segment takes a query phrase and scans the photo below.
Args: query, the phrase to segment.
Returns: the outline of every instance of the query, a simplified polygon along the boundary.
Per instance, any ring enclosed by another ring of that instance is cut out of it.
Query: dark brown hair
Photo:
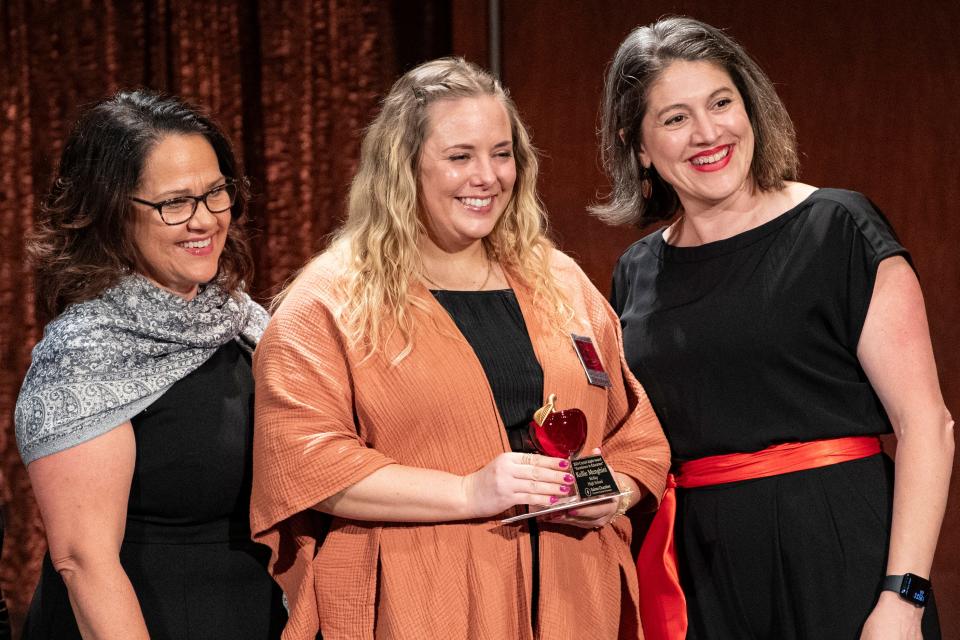
[[[59,314],[70,304],[94,298],[113,285],[126,273],[134,271],[139,256],[133,238],[133,211],[129,197],[139,185],[147,155],[166,134],[202,135],[214,149],[222,175],[237,180],[239,190],[231,215],[235,221],[242,217],[249,192],[229,140],[217,124],[201,110],[175,98],[144,90],[123,91],[94,105],[83,113],[65,143],[57,169],[48,192],[42,201],[34,230],[28,242],[27,250],[37,275],[37,302],[42,311],[52,316]],[[241,288],[252,278],[253,263],[242,225],[231,224],[219,263],[217,282],[231,293]]]
[[[742,97],[753,129],[755,145],[750,172],[759,189],[765,191],[783,188],[785,180],[796,180],[799,169],[794,128],[791,120],[771,81],[738,43],[719,29],[689,17],[669,17],[632,31],[619,47],[606,75],[602,108],[601,151],[604,168],[613,184],[609,202],[591,207],[592,213],[610,224],[633,224],[639,227],[673,217],[681,206],[675,190],[657,174],[655,168],[643,169],[637,156],[642,141],[641,124],[647,108],[647,97],[651,86],[671,63],[678,60],[713,62],[728,73]],[[648,199],[641,194],[641,181],[645,176],[651,180],[652,190]]]

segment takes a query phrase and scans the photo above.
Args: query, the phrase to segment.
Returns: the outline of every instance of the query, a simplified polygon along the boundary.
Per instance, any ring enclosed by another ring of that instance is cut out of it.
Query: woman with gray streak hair
[[[613,189],[609,201],[594,208],[595,214],[613,224],[667,224],[626,249],[614,272],[612,302],[621,319],[627,363],[648,392],[672,447],[675,477],[641,550],[638,566],[644,626],[651,638],[939,638],[940,634],[929,575],[946,502],[953,457],[953,423],[941,396],[920,288],[909,257],[884,216],[861,193],[797,183],[798,163],[792,123],[769,79],[741,47],[722,31],[691,18],[673,17],[633,30],[619,47],[607,75],[603,107],[602,148]],[[898,437],[896,468],[881,451],[877,435],[892,432]]]

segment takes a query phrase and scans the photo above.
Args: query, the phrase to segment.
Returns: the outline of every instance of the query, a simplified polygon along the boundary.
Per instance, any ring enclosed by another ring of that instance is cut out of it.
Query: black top
[[[796,206],[767,223],[727,239],[695,247],[675,247],[664,242],[662,229],[636,242],[621,256],[614,274],[611,301],[622,321],[626,361],[649,395],[677,460],[720,454],[755,451],[777,443],[890,432],[890,424],[857,359],[856,351],[880,261],[896,254],[909,258],[882,214],[863,195],[836,189],[820,189]]]
[[[437,290],[431,292],[451,316],[480,361],[492,390],[499,413],[506,428],[513,451],[537,451],[528,434],[529,423],[535,411],[542,405],[543,389],[543,372],[533,349],[518,302],[512,290],[477,291],[478,292]]]
[[[134,470],[127,513],[126,542],[191,542],[250,541],[249,506],[252,466],[252,430],[254,387],[249,355],[232,341],[218,349],[204,365],[176,383],[155,402],[131,420],[136,439],[137,463]]]
[[[131,420],[136,442],[136,458],[129,499],[125,534],[119,559],[134,589],[152,640],[267,640],[279,637],[286,619],[280,591],[266,570],[270,549],[250,541],[249,513],[252,461],[253,382],[249,355],[233,341],[220,347],[203,365],[172,385],[159,399]],[[40,579],[25,626],[23,640],[68,640],[80,638],[64,582],[46,555]]]

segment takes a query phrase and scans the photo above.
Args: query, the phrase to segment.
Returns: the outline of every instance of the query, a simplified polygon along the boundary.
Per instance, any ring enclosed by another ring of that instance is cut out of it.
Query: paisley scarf
[[[190,302],[158,287],[139,275],[129,275],[95,299],[72,305],[46,327],[43,338],[32,351],[32,361],[16,404],[15,425],[18,448],[25,464],[95,438],[131,419],[164,394],[176,382],[202,365],[220,347],[234,339],[249,352],[254,349],[267,323],[268,313],[244,293],[229,294],[215,284],[206,285]]]

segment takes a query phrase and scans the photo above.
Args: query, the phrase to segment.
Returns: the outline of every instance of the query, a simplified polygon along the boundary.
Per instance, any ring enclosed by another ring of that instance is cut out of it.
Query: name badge
[[[611,385],[609,377],[604,368],[592,340],[589,336],[582,336],[575,334],[571,334],[575,349],[586,374],[588,381],[591,385],[602,387],[610,387]]]

